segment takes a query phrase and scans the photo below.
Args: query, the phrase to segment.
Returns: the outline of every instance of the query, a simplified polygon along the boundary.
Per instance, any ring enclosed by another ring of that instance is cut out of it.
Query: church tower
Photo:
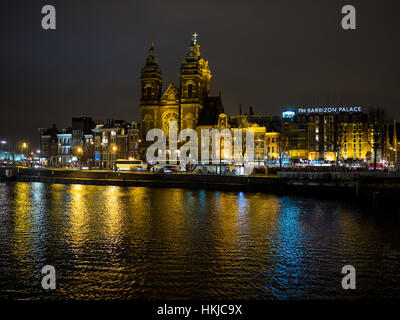
[[[149,54],[147,58],[146,63],[141,72],[141,105],[152,105],[159,104],[161,96],[162,86],[162,74],[158,64],[158,60],[156,56],[156,52],[154,48],[154,44],[153,41],[151,47],[149,50]]]
[[[223,107],[220,95],[214,97],[210,95],[210,88],[211,72],[207,61],[200,55],[200,46],[198,42],[198,34],[194,32],[186,58],[182,61],[180,72],[179,86],[176,86],[171,82],[162,94],[162,82],[163,78],[158,63],[153,42],[150,48],[146,63],[141,72],[140,125],[140,157],[145,160],[146,149],[153,143],[146,141],[147,132],[152,129],[162,129],[168,138],[171,123],[176,122],[178,127],[178,132],[184,129],[196,129],[200,125],[209,127],[217,124],[219,115],[223,112]],[[170,154],[174,150],[169,150],[169,145],[167,145],[166,153]]]
[[[205,99],[209,96],[211,75],[211,72],[208,65],[208,61],[202,58],[200,52],[200,46],[198,42],[198,34],[194,32],[187,56],[182,63],[180,71],[180,86],[181,108],[180,117],[181,129],[189,128],[193,128],[197,122]]]
[[[140,138],[142,142],[140,150],[141,156],[143,156],[143,152],[149,145],[146,141],[146,133],[151,129],[160,127],[161,120],[160,119],[160,105],[162,89],[162,74],[158,64],[158,60],[156,56],[156,52],[154,48],[154,43],[152,42],[146,62],[145,66],[141,69],[141,88],[140,111],[140,119],[141,123],[140,130]]]

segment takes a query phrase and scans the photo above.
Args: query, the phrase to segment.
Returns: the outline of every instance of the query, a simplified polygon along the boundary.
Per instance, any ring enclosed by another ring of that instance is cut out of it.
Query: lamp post
[[[83,157],[83,149],[80,147],[78,147],[77,152],[77,157],[78,155],[77,159],[80,164],[81,165],[82,165],[81,161]],[[81,159],[80,156],[80,155],[82,155]]]
[[[115,167],[116,163],[116,153],[118,149],[116,145],[113,145],[112,149],[113,157],[113,167]]]
[[[23,142],[22,145],[22,154],[26,156],[25,152],[25,148],[27,151],[28,145],[26,142]]]

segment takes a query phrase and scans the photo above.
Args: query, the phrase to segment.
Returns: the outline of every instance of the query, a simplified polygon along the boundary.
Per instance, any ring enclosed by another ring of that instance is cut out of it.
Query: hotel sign
[[[317,107],[313,108],[298,108],[298,114],[304,114],[323,113],[340,113],[344,112],[347,113],[362,112],[362,107]]]

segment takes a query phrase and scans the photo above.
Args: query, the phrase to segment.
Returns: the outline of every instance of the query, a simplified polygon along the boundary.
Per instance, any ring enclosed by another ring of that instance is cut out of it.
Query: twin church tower
[[[224,112],[220,96],[210,96],[210,88],[211,72],[207,61],[201,57],[198,41],[198,35],[194,32],[187,56],[183,61],[180,70],[180,83],[178,88],[171,81],[166,90],[162,93],[163,79],[154,47],[152,43],[146,63],[141,72],[141,92],[140,109],[141,135],[142,147],[145,149],[154,142],[146,142],[146,134],[150,129],[157,128],[161,129],[168,135],[169,121],[176,121],[178,125],[178,131],[188,128],[195,129],[199,126],[212,126],[217,123],[219,114]]]

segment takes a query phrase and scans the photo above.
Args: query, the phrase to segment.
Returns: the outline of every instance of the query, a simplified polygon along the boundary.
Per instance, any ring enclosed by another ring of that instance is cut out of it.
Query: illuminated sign
[[[95,160],[96,161],[100,161],[101,160],[100,153],[95,153],[95,158],[94,156]]]
[[[362,108],[360,107],[316,107],[314,108],[299,108],[298,111],[299,114],[303,114],[320,113],[339,113],[344,112],[349,113],[358,112],[362,112]]]
[[[282,118],[288,118],[290,119],[294,117],[295,116],[295,112],[293,111],[284,111],[282,114]]]

